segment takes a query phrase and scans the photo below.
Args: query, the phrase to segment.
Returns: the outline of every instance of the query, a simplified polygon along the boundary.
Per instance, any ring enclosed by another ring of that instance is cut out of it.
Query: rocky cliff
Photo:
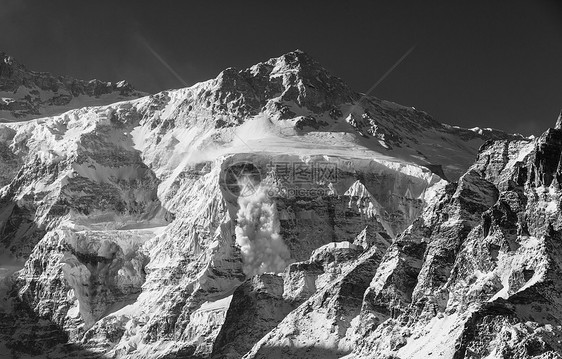
[[[104,106],[80,108],[59,115],[0,126],[1,165],[0,214],[1,267],[0,351],[12,356],[148,358],[374,357],[526,357],[554,355],[559,348],[557,246],[561,129],[552,129],[534,141],[492,130],[458,128],[439,123],[423,112],[356,93],[301,51],[296,51],[243,70],[227,69],[215,79],[186,88]]]
[[[420,357],[457,358],[558,358],[562,352],[561,340],[560,291],[560,186],[558,181],[562,130],[550,129],[534,141],[505,141],[489,142],[482,147],[475,163],[457,183],[447,185],[437,201],[432,205],[390,246],[366,292],[356,332],[356,347],[350,357],[383,357],[416,358]]]

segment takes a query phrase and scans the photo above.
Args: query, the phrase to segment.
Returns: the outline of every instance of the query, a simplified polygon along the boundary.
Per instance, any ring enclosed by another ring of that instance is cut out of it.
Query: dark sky
[[[366,92],[413,44],[418,46],[374,91],[372,95],[427,111],[439,121],[469,127],[492,127],[525,134],[538,134],[554,123],[562,106],[562,6],[555,1],[309,1],[174,1],[114,0],[108,1],[46,0],[0,0],[0,49],[10,54],[30,69],[68,75],[84,79],[117,80],[126,79],[139,89],[151,92],[188,85],[214,77],[226,67],[243,68],[298,48],[304,50],[357,91]]]

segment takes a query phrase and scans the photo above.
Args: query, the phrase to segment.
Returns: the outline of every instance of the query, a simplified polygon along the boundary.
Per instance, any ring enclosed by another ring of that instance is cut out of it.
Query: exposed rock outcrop
[[[559,248],[560,214],[558,207],[560,200],[560,187],[557,180],[562,144],[559,140],[561,129],[550,129],[534,141],[500,141],[483,146],[475,164],[459,181],[456,189],[451,185],[441,194],[442,198],[433,205],[400,237],[389,248],[364,299],[362,315],[355,340],[358,346],[350,357],[386,357],[417,358],[422,357],[443,358],[485,357],[490,358],[560,358],[562,329],[559,318],[561,300]]]

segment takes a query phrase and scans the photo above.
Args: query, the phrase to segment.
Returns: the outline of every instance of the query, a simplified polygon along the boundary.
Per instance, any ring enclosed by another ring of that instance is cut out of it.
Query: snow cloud
[[[278,273],[283,271],[290,261],[290,253],[279,233],[280,225],[277,209],[275,204],[267,194],[267,187],[259,185],[251,195],[247,196],[239,196],[238,201],[240,208],[237,214],[236,243],[241,247],[244,263],[244,273],[248,276],[252,276],[268,272]]]

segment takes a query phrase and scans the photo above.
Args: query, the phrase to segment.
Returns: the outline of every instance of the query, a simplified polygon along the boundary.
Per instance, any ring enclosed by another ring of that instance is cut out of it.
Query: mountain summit
[[[295,153],[306,148],[307,154],[338,155],[338,149],[353,150],[355,156],[370,158],[393,158],[427,167],[442,177],[457,179],[472,162],[481,144],[490,139],[522,138],[487,128],[466,129],[437,122],[425,112],[354,92],[340,79],[332,75],[303,51],[295,51],[242,70],[230,68],[220,73],[215,79],[200,83],[188,88],[175,91],[165,91],[151,97],[155,103],[168,118],[159,117],[150,126],[155,128],[149,135],[157,136],[157,141],[176,138],[175,131],[188,131],[199,139],[192,153],[207,152],[204,147],[220,141],[223,153],[244,151],[287,152]]]

